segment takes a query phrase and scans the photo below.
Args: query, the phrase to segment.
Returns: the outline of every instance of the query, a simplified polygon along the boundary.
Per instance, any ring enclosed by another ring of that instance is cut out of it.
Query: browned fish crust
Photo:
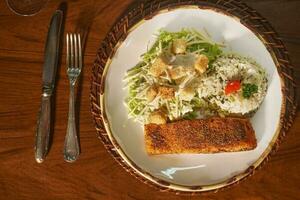
[[[186,153],[206,153],[229,152],[243,151],[255,149],[257,145],[254,131],[250,122],[248,119],[234,118],[211,118],[209,119],[184,120],[171,123],[158,125],[159,124],[148,124],[144,125],[145,138],[146,150],[150,155],[161,154]]]

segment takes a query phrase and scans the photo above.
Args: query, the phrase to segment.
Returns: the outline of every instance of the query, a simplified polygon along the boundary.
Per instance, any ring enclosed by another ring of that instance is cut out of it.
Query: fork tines
[[[80,68],[81,70],[82,64],[82,51],[80,34],[76,33],[67,33],[66,38],[66,49],[67,53],[66,58],[66,64],[68,68]]]

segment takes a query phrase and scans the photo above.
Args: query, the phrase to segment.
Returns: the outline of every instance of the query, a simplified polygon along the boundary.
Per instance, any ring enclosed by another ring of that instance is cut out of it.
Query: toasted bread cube
[[[185,77],[184,77],[174,80],[176,85],[180,85],[185,79]]]
[[[157,88],[155,86],[151,86],[147,91],[146,93],[146,97],[148,102],[152,102],[157,95],[158,93]]]
[[[195,89],[192,87],[186,87],[180,90],[179,91],[180,95],[182,100],[187,101],[191,101],[195,95]]]
[[[167,116],[162,111],[158,110],[159,111],[155,111],[149,115],[148,120],[149,123],[160,124],[166,124],[167,120]]]
[[[188,74],[193,72],[195,70],[191,67],[182,66],[178,66],[168,70],[168,72],[172,80],[176,80],[180,79],[184,77]]]
[[[197,71],[201,74],[205,72],[208,66],[209,60],[207,56],[203,55],[199,55],[196,59],[194,66],[194,67],[196,70]]]
[[[168,66],[163,60],[161,57],[158,57],[151,66],[149,70],[150,74],[156,77],[158,77],[163,74],[165,70],[166,70]]]
[[[158,89],[158,92],[161,97],[162,98],[168,100],[168,99],[172,99],[175,95],[175,89],[171,87],[164,86],[160,86]]]
[[[186,52],[187,43],[186,42],[184,39],[175,39],[172,44],[172,52],[175,54],[182,54]]]
[[[175,80],[183,77],[186,75],[185,71],[182,66],[178,66],[180,67],[176,67],[169,70],[168,71],[171,78],[171,79]]]

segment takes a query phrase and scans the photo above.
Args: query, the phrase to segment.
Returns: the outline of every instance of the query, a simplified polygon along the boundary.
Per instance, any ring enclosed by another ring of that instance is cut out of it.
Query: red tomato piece
[[[227,95],[231,93],[233,93],[237,91],[241,88],[241,84],[239,80],[235,80],[231,81],[228,81],[228,82],[225,88],[225,94]]]

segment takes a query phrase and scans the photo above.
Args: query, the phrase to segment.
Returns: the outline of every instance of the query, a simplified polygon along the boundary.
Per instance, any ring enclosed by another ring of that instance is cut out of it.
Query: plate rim
[[[215,192],[221,189],[227,188],[254,174],[255,171],[261,167],[278,148],[279,144],[292,124],[296,113],[297,104],[296,85],[294,80],[293,69],[287,52],[282,42],[270,24],[254,10],[243,3],[235,0],[229,2],[224,0],[215,1],[209,0],[205,2],[189,1],[174,2],[169,0],[162,1],[159,3],[148,0],[139,4],[127,11],[119,21],[110,30],[101,44],[94,64],[91,82],[91,90],[90,94],[91,110],[98,136],[101,140],[108,151],[124,169],[141,181],[160,190],[174,192],[178,194],[186,193]],[[256,161],[243,172],[236,175],[224,181],[215,184],[196,186],[185,186],[168,182],[155,177],[149,173],[144,171],[128,158],[116,141],[110,129],[104,106],[104,83],[106,79],[106,72],[111,63],[111,59],[128,34],[141,24],[155,15],[181,8],[208,9],[216,11],[234,18],[249,29],[260,39],[271,55],[274,62],[277,68],[281,83],[282,99],[280,119],[273,137],[268,146]],[[147,13],[147,7],[150,8]],[[263,33],[261,28],[264,28]],[[161,5],[162,2],[166,4]]]

